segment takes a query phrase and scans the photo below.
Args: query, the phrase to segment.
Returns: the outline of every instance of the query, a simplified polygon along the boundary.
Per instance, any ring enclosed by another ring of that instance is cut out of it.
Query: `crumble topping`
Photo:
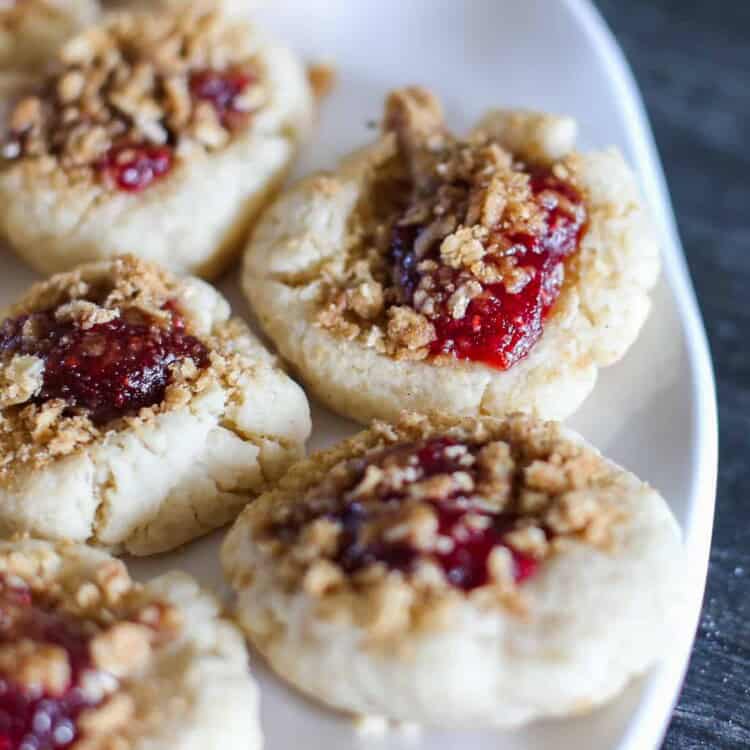
[[[128,690],[130,680],[138,680],[158,650],[171,642],[181,633],[181,613],[172,605],[155,600],[130,579],[122,563],[114,560],[101,566],[94,575],[85,574],[70,565],[61,565],[51,548],[12,550],[6,547],[0,554],[0,746],[9,750],[44,750],[67,747],[114,748],[112,735],[134,717],[136,705]]]
[[[36,468],[81,449],[109,432],[149,421],[161,413],[181,407],[215,382],[224,386],[232,399],[239,374],[250,366],[245,357],[232,350],[231,339],[238,334],[237,323],[232,320],[197,339],[191,312],[180,305],[183,282],[158,267],[130,256],[123,256],[107,264],[101,264],[53,277],[34,286],[21,301],[12,307],[0,328],[0,381],[4,387],[0,404],[0,482],[7,483],[20,472]]]
[[[310,64],[307,69],[307,77],[315,97],[320,100],[324,98],[330,94],[336,84],[337,74],[335,66],[329,63],[321,62]]]
[[[543,321],[564,287],[567,258],[575,253],[587,220],[583,197],[576,180],[576,161],[574,155],[551,165],[523,163],[482,132],[463,142],[447,131],[438,101],[424,89],[412,88],[393,92],[386,101],[384,146],[374,160],[360,204],[351,221],[351,241],[344,258],[332,261],[324,270],[317,324],[334,333],[399,359],[443,362],[468,358],[505,370],[527,355],[541,334]]]
[[[22,355],[14,354],[0,373],[0,408],[23,403],[35,396],[40,392],[43,383],[44,363],[41,358],[31,355]]]
[[[64,45],[52,69],[36,90],[18,101],[9,118],[9,132],[2,150],[6,163],[29,159],[45,173],[60,167],[70,181],[98,179],[107,187],[137,192],[169,172],[176,160],[189,157],[192,151],[212,152],[227,145],[234,135],[245,129],[267,100],[264,70],[245,26],[224,21],[217,11],[208,12],[186,7],[170,12],[117,14],[103,25],[87,29]]]
[[[503,422],[475,420],[456,421],[407,415],[395,427],[379,423],[339,448],[297,466],[265,502],[249,509],[253,541],[272,561],[274,573],[287,590],[301,589],[316,600],[323,618],[352,618],[376,641],[409,629],[441,626],[454,603],[465,596],[483,607],[500,606],[522,616],[526,606],[524,583],[538,573],[549,559],[564,551],[574,541],[608,551],[615,545],[614,529],[625,518],[611,490],[615,481],[613,470],[598,454],[563,437],[553,423],[536,423],[520,415]]]

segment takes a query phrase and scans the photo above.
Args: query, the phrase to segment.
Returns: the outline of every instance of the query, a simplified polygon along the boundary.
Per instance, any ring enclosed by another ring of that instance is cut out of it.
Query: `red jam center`
[[[519,292],[510,294],[503,283],[483,284],[483,293],[471,301],[463,318],[455,320],[447,311],[433,320],[437,335],[431,346],[431,355],[445,355],[482,362],[498,369],[507,369],[526,356],[542,334],[544,320],[560,293],[564,274],[564,260],[577,250],[585,225],[582,196],[574,187],[548,173],[538,173],[531,177],[530,186],[535,200],[542,209],[546,220],[546,231],[543,235],[523,234],[505,234],[507,245],[516,247],[515,257],[519,266],[531,272],[533,276]],[[422,275],[417,269],[417,260],[413,248],[420,231],[418,227],[396,227],[392,238],[391,251],[396,281],[410,301]],[[446,282],[448,276],[456,277],[458,272],[441,265],[439,285]],[[439,242],[435,244],[426,257],[439,261]],[[566,200],[561,201],[553,199],[556,192]]]
[[[170,365],[190,357],[199,368],[208,365],[208,350],[199,340],[185,332],[184,322],[178,313],[172,309],[172,323],[164,327],[153,321],[129,321],[126,316],[95,325],[85,330],[76,322],[56,320],[53,310],[6,320],[0,328],[0,352],[29,354],[41,357],[46,362],[42,388],[35,401],[40,403],[52,399],[64,399],[70,406],[86,409],[93,422],[100,424],[161,402],[170,379]],[[33,337],[24,337],[23,330],[27,323],[34,329]]]
[[[61,694],[49,695],[37,690],[31,690],[13,681],[13,675],[0,675],[0,750],[57,750],[71,746],[77,738],[76,720],[81,711],[95,704],[80,691],[82,674],[91,668],[89,657],[89,638],[75,620],[36,605],[30,592],[9,586],[0,579],[0,645],[16,642],[21,637],[38,643],[60,646],[67,654],[71,671],[71,681]]]
[[[246,122],[248,112],[237,106],[237,100],[257,79],[251,72],[235,69],[225,71],[205,70],[193,73],[190,79],[190,90],[195,99],[206,101],[212,104],[222,125],[231,131],[240,127]]]
[[[512,554],[514,580],[520,584],[534,575],[538,564],[535,559],[514,549],[505,539],[519,517],[511,513],[495,513],[479,507],[474,500],[457,491],[452,497],[429,501],[438,517],[439,534],[451,540],[452,546],[449,551],[430,553],[430,557],[439,563],[450,583],[460,589],[468,591],[487,584],[489,580],[488,562],[490,554],[496,547],[504,547]],[[406,571],[411,570],[423,553],[406,544],[380,542],[364,545],[359,542],[359,529],[368,519],[367,507],[353,499],[335,518],[343,525],[343,543],[339,551],[339,565],[351,572],[377,562],[383,562],[391,568]],[[440,438],[430,441],[421,447],[414,446],[417,461],[410,463],[418,468],[418,481],[438,475],[468,470],[445,451],[456,443],[450,439]],[[382,502],[397,505],[406,497],[406,489],[401,492],[392,492],[380,498]],[[466,523],[468,515],[487,518],[486,528],[478,529]],[[411,449],[407,447],[398,449],[405,452]]]
[[[98,167],[117,188],[125,192],[137,193],[142,191],[164,176],[171,170],[174,159],[173,150],[168,146],[157,146],[146,144],[121,144],[110,149],[104,158],[99,162]]]

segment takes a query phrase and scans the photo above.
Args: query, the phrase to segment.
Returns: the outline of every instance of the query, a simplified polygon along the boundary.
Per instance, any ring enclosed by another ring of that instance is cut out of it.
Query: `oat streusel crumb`
[[[503,607],[522,616],[526,605],[523,584],[573,541],[608,551],[615,545],[615,529],[625,518],[610,490],[616,481],[612,467],[597,453],[564,437],[556,425],[515,416],[503,422],[488,420],[453,420],[405,415],[396,426],[380,423],[339,447],[298,465],[282,482],[280,488],[248,510],[254,542],[269,559],[284,590],[301,589],[316,600],[322,617],[352,618],[377,641],[410,629],[439,627],[449,621],[451,606],[465,596],[483,607]]]
[[[322,99],[329,95],[335,86],[337,77],[337,71],[335,66],[329,63],[321,63],[310,64],[307,69],[308,80],[317,99]]]
[[[67,43],[37,90],[20,99],[10,115],[9,134],[2,150],[6,163],[22,162],[46,175],[61,167],[62,175],[71,182],[100,179],[105,186],[134,190],[144,187],[137,182],[138,158],[149,157],[153,171],[168,170],[174,158],[186,158],[196,149],[207,153],[224,147],[235,135],[245,129],[267,99],[264,70],[246,26],[224,20],[219,13],[185,7],[172,11],[117,14],[100,26],[91,27]]]

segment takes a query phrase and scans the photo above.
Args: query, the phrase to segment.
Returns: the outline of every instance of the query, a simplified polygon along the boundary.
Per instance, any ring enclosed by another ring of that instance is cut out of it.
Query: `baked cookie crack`
[[[86,540],[86,544],[96,545],[100,543],[101,533],[108,525],[110,521],[111,507],[109,497],[113,495],[117,488],[116,474],[109,468],[106,476],[101,481],[97,481],[96,476],[92,476],[92,493],[96,500],[96,504],[93,515],[93,523],[90,536]]]
[[[282,284],[290,289],[315,288],[320,282],[320,277],[324,275],[331,262],[330,258],[325,258],[321,260],[314,261],[304,269],[296,270],[292,272],[278,271],[269,276],[269,280]]]

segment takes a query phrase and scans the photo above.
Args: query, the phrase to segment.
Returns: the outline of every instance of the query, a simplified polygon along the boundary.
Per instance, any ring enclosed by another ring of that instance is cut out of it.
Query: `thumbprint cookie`
[[[97,0],[3,0],[0,4],[0,69],[33,70],[44,66],[65,41],[86,25],[95,21],[100,9]]]
[[[120,750],[154,750],[158,748],[219,748],[257,750],[261,747],[257,688],[247,669],[247,653],[239,631],[219,617],[218,604],[185,574],[171,573],[140,586],[132,581],[122,563],[91,547],[26,540],[0,543],[0,746],[5,750]]]
[[[559,420],[573,412],[593,388],[598,368],[620,359],[633,342],[649,312],[649,292],[659,273],[659,250],[633,175],[616,150],[582,154],[574,151],[576,124],[569,118],[519,111],[491,111],[464,140],[448,132],[438,101],[425,89],[408,88],[388,96],[381,139],[344,160],[334,173],[314,175],[296,185],[265,214],[246,249],[243,287],[267,333],[317,396],[340,414],[365,422],[373,418],[394,419],[402,409],[447,412],[462,416],[500,416],[517,410]]]
[[[276,488],[246,508],[228,535],[222,550],[224,568],[238,595],[238,617],[253,644],[282,678],[320,702],[359,716],[430,725],[512,727],[537,718],[582,713],[614,697],[632,677],[646,670],[664,651],[676,612],[681,612],[683,556],[678,527],[664,500],[650,487],[606,459],[563,426],[518,414],[504,420],[403,415],[395,426],[377,422],[369,430],[292,468]]]
[[[304,68],[288,50],[269,40],[255,27],[200,8],[185,7],[154,12],[117,13],[65,43],[50,71],[18,97],[7,121],[0,167],[0,226],[18,254],[41,273],[64,272],[79,263],[133,251],[146,260],[156,261],[175,271],[214,277],[232,260],[256,214],[282,178],[311,122],[313,99]]]
[[[19,532],[53,540],[74,540],[141,555],[166,551],[233,520],[239,511],[300,456],[311,426],[306,397],[241,321],[230,317],[228,302],[208,284],[193,278],[179,279],[157,267],[128,255],[112,260],[88,264],[35,285],[8,313],[0,328],[0,533],[6,537]]]

